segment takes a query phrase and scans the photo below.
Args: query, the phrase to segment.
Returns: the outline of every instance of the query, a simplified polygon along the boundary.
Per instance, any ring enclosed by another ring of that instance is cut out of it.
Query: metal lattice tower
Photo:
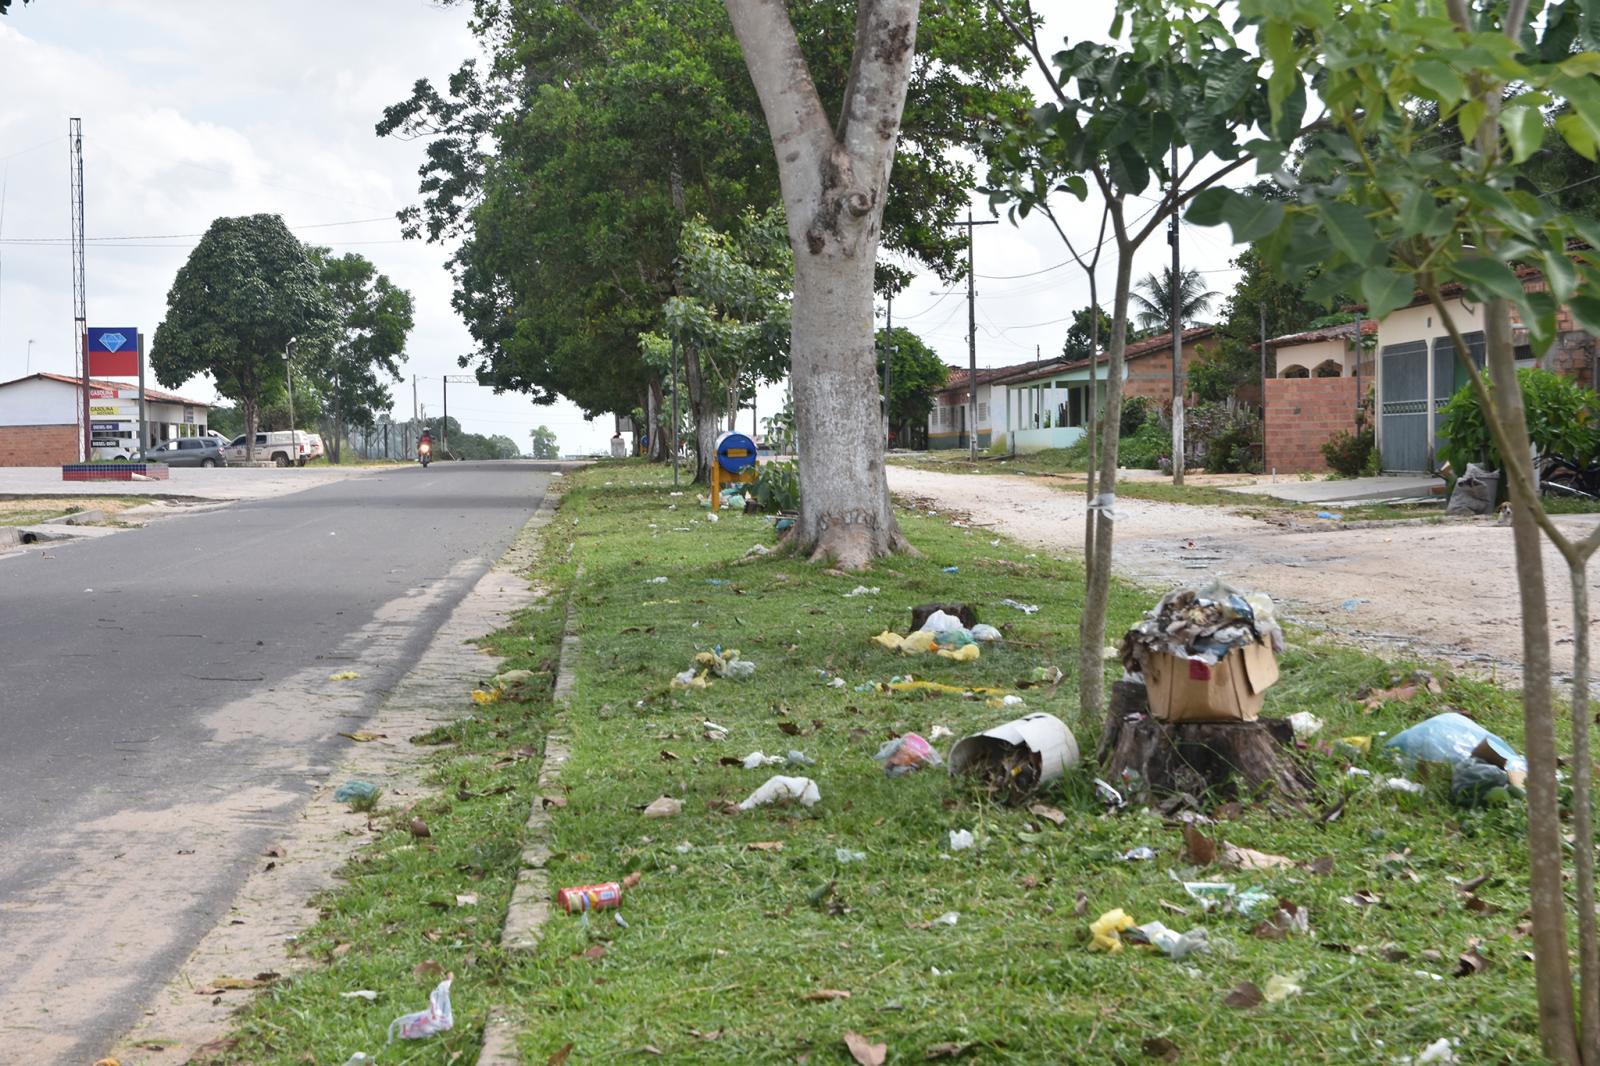
[[[74,341],[78,354],[80,377],[82,382],[83,456],[86,462],[92,457],[89,417],[89,374],[86,343],[87,326],[85,264],[85,195],[82,148],[82,123],[79,117],[69,119],[69,148],[72,220],[71,224],[74,313]]]
[[[77,336],[81,338],[86,332],[85,231],[85,200],[81,119],[72,117],[69,121],[69,139],[72,217],[71,226],[74,312]]]

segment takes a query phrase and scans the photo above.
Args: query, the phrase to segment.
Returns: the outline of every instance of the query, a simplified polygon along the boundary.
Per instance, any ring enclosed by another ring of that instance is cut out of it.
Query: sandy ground
[[[1513,680],[1521,676],[1520,631],[1511,530],[1489,520],[1387,523],[1337,529],[1323,522],[1290,527],[1221,508],[1119,499],[1114,560],[1120,574],[1159,591],[1218,575],[1236,586],[1270,592],[1291,620],[1373,649],[1439,659]],[[970,521],[1048,550],[1082,551],[1085,504],[1083,493],[1042,478],[952,474],[889,466],[888,479],[892,492],[942,514],[970,516]],[[1547,547],[1545,561],[1557,671],[1571,669],[1572,629],[1566,565]],[[1570,516],[1559,523],[1576,536],[1591,530],[1600,516]],[[1600,591],[1600,567],[1590,567],[1591,605]]]

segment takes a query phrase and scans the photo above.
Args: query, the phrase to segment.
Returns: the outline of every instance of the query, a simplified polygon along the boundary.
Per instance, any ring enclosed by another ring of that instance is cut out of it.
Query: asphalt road
[[[45,1064],[89,1062],[130,1024],[225,909],[257,858],[337,759],[338,731],[357,728],[424,646],[431,632],[510,542],[542,500],[549,469],[513,462],[401,468],[161,522],[111,536],[0,559],[0,957],[0,1059]],[[330,682],[330,672],[357,670],[356,682]]]

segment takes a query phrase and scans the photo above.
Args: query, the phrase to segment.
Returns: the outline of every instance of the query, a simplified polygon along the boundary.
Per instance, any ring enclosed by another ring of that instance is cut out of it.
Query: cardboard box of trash
[[[1151,713],[1157,718],[1168,721],[1255,721],[1264,703],[1264,692],[1279,679],[1277,660],[1270,645],[1262,640],[1231,650],[1215,666],[1196,659],[1185,659],[1166,652],[1150,652],[1144,661],[1144,674]]]

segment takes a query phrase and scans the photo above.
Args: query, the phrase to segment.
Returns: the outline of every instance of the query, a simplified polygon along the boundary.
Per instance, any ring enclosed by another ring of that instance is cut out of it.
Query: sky
[[[385,106],[405,99],[419,76],[440,81],[479,50],[462,5],[443,7],[431,0],[159,0],[35,0],[0,21],[0,381],[41,369],[72,373],[75,347],[71,281],[68,121],[83,119],[87,251],[86,286],[90,326],[134,326],[153,336],[175,274],[213,217],[278,212],[302,240],[361,253],[416,298],[416,325],[408,344],[407,380],[394,385],[396,416],[410,415],[414,373],[418,404],[431,416],[442,406],[442,375],[463,373],[454,360],[473,346],[450,304],[449,247],[402,239],[394,212],[414,202],[424,144],[377,138],[373,129]],[[1004,220],[976,230],[978,365],[1004,365],[1059,353],[1072,310],[1087,304],[1087,283],[1048,224],[1035,218],[1017,227]],[[525,447],[534,426],[549,425],[568,454],[602,449],[613,432],[609,415],[590,423],[570,402],[544,406],[474,385],[451,385],[450,412],[470,432],[505,434]],[[895,322],[920,334],[948,363],[967,365],[966,288],[923,273],[894,301]],[[1226,294],[1235,279],[1227,233],[1183,226],[1184,267],[1201,269],[1210,287]],[[1060,211],[1069,235],[1091,246],[1100,215],[1094,203]],[[1072,3],[1073,30],[1109,26],[1111,0]],[[1135,262],[1135,278],[1164,265],[1169,246],[1156,234]],[[757,414],[770,413],[780,403],[781,385],[762,389]],[[207,381],[195,380],[178,391],[204,400],[215,396]],[[1067,20],[1064,9],[1047,26],[1046,42],[1059,41]],[[973,198],[977,217],[991,217],[985,200]],[[1103,287],[1113,276],[1109,256],[1100,269]]]

